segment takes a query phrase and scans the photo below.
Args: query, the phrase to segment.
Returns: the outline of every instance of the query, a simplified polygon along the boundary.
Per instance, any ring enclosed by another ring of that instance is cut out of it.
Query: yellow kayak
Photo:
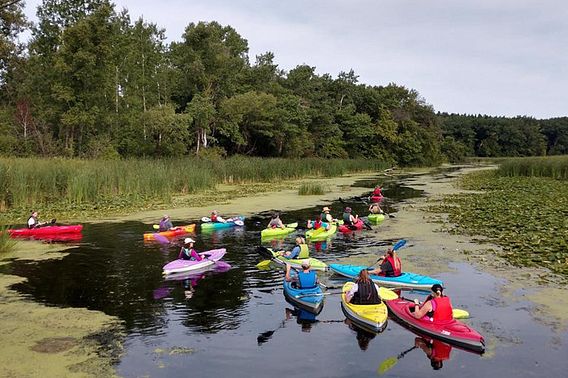
[[[383,302],[379,304],[373,304],[359,305],[346,302],[346,294],[354,284],[353,282],[346,282],[342,289],[342,300],[341,304],[344,314],[355,324],[365,330],[376,333],[381,332],[385,328],[387,323],[388,311],[387,307]],[[382,295],[380,287],[379,294],[382,299],[384,292]]]

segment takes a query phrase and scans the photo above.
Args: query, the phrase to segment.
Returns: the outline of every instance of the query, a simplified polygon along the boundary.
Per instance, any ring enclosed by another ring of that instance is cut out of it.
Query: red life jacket
[[[313,225],[314,230],[316,230],[322,227],[322,221],[320,220],[315,220],[314,223],[314,227]]]
[[[382,196],[381,188],[375,188],[373,192],[373,195],[376,196]]]
[[[388,274],[390,273],[382,270],[379,275],[382,276],[388,276],[397,277],[401,275],[402,273],[401,268],[401,264],[400,260],[397,256],[395,261],[392,255],[391,257],[389,254],[386,258],[386,259],[390,264],[392,268],[392,275]],[[394,264],[396,260],[397,264]]]
[[[453,319],[452,306],[449,297],[445,296],[444,297],[436,298],[431,299],[435,302],[435,308],[434,313],[432,318],[434,322],[439,321],[445,321]]]
[[[211,220],[211,222],[216,222],[217,220],[217,216],[216,214],[212,214],[210,218]]]
[[[448,360],[450,357],[450,355],[452,348],[451,346],[445,343],[438,340],[433,340],[431,345],[432,349],[432,352],[430,358],[435,360],[440,361]]]

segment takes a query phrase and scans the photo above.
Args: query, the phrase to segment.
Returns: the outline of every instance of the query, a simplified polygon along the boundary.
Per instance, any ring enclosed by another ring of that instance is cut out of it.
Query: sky
[[[425,101],[441,112],[509,116],[525,115],[540,118],[568,116],[568,6],[563,0],[113,0],[117,10],[128,9],[132,21],[140,17],[165,29],[169,41],[180,40],[186,26],[191,22],[212,21],[231,26],[248,41],[250,61],[254,63],[256,55],[272,50],[279,68],[289,71],[301,63],[313,66],[318,74],[330,73],[335,78],[339,72],[353,70],[359,77],[359,82],[370,85],[385,85],[393,83],[417,90]],[[26,15],[33,21],[40,0],[26,0]]]

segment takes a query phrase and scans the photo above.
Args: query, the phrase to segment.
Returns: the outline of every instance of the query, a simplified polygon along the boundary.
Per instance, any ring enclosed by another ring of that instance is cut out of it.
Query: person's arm
[[[191,254],[197,261],[199,261],[203,260],[203,258],[196,250],[192,249]]]
[[[349,304],[354,295],[358,290],[358,284],[353,284],[350,290],[346,292],[346,302]]]
[[[292,250],[289,255],[288,258],[293,259],[297,258],[300,252],[300,246],[296,245]]]
[[[227,221],[225,219],[218,215],[217,218],[217,222],[222,223],[226,223]]]
[[[310,229],[313,227],[313,224],[311,220],[308,220],[307,223],[307,228],[311,228]]]
[[[178,255],[178,259],[182,259],[183,257],[184,249],[182,246]]]
[[[292,281],[291,280],[290,271],[291,267],[290,264],[287,263],[286,266],[285,280],[288,282]]]
[[[432,306],[431,301],[429,301],[425,302],[420,308],[417,302],[419,301],[415,299],[415,309],[413,313],[412,313],[415,318],[420,319],[426,315],[426,314],[432,310]]]
[[[285,226],[282,221],[283,220],[279,219],[279,227],[283,229],[285,228]]]

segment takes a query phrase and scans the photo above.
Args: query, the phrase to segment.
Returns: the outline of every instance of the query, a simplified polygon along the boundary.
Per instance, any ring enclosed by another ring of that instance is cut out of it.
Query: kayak
[[[375,195],[374,195],[370,197],[370,201],[374,203],[375,203],[379,202],[383,200],[384,196],[380,195],[379,196]]]
[[[83,235],[80,231],[76,233],[52,234],[31,235],[31,236],[14,235],[10,236],[13,238],[34,240],[38,241],[53,242],[77,242],[82,241]]]
[[[27,237],[45,235],[57,235],[62,234],[77,233],[81,232],[83,225],[69,225],[67,226],[48,226],[29,229],[28,228],[16,229],[9,229],[8,232],[11,237]]]
[[[346,282],[342,288],[341,307],[346,317],[357,325],[365,330],[376,333],[381,332],[386,327],[388,314],[386,305],[382,302],[379,304],[369,304],[361,305],[348,303],[346,300],[346,294],[354,284],[353,282]]]
[[[237,216],[239,217],[234,217],[229,219],[228,218],[226,223],[220,222],[207,222],[201,223],[201,229],[203,230],[220,229],[233,227],[237,226],[241,226],[244,225],[240,222],[243,222],[245,218],[244,216]],[[240,221],[238,225],[235,221]]]
[[[285,278],[283,281],[283,290],[286,300],[295,306],[318,315],[323,308],[324,298],[324,293],[319,285],[313,288],[306,289],[296,288],[296,284],[292,282],[288,282]],[[291,277],[296,277],[296,272],[291,271]]]
[[[290,227],[286,227],[284,228],[267,228],[261,231],[261,236],[262,238],[271,237],[275,236],[286,235],[295,231],[297,229]]]
[[[441,321],[433,322],[429,320],[420,319],[416,319],[413,315],[410,310],[414,308],[414,303],[404,299],[396,299],[386,301],[389,311],[394,319],[402,325],[408,328],[450,344],[482,354],[485,350],[485,345],[484,338],[475,330],[464,323],[454,319],[446,321]]]
[[[220,260],[213,265],[208,266],[206,270],[202,269],[198,270],[193,270],[175,273],[168,274],[165,278],[166,281],[194,280],[198,280],[207,274],[222,273],[227,271],[231,269],[231,265]]]
[[[355,224],[351,226],[343,225],[339,226],[339,231],[343,233],[351,232],[352,231],[359,230],[363,229],[364,225],[362,219],[358,219],[358,220]]]
[[[430,277],[408,272],[404,272],[399,277],[389,277],[374,275],[370,275],[371,279],[377,284],[391,287],[417,289],[430,289],[435,284],[443,284],[443,282],[439,280]],[[330,264],[330,269],[335,273],[352,279],[356,278],[362,269],[368,269],[364,266],[359,266],[339,264]]]
[[[325,230],[324,228],[322,232],[321,229],[315,230],[310,230],[306,232],[306,238],[307,238],[313,241],[318,240],[324,240],[330,237],[337,232],[337,225],[333,224],[332,224],[329,230]]]
[[[287,262],[291,267],[297,269],[301,269],[301,264],[304,259],[288,259],[284,257],[280,256],[278,252],[275,252],[268,248],[264,248],[273,256],[269,256],[267,252],[266,257],[271,258],[274,263],[281,265],[286,265]],[[311,270],[319,270],[324,271],[328,269],[327,264],[315,258],[309,257]]]
[[[191,225],[180,226],[173,228],[175,229],[159,232],[144,233],[144,240],[155,240],[155,235],[160,235],[166,237],[173,237],[190,233],[194,232],[196,224],[189,224]]]
[[[171,274],[191,271],[205,268],[211,265],[215,264],[215,262],[221,259],[226,253],[226,249],[220,249],[212,250],[200,253],[203,258],[201,261],[177,259],[167,264],[163,267],[163,274]]]
[[[376,224],[378,224],[384,221],[385,219],[385,215],[383,214],[370,214],[368,215],[368,219],[371,223]]]

